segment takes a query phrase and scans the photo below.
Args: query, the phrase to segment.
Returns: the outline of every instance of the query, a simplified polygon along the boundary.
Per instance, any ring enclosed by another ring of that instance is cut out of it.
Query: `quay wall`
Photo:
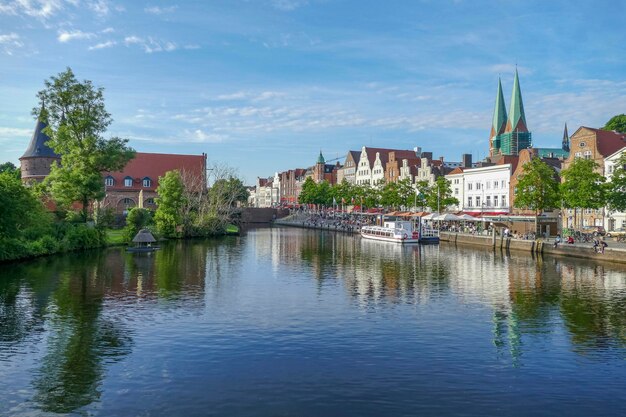
[[[499,236],[471,235],[446,232],[440,232],[440,241],[449,244],[454,244],[469,245],[487,247],[493,247],[494,249],[518,251],[530,253],[534,252],[537,253],[586,259],[593,259],[618,263],[626,264],[626,247],[614,247],[613,242],[609,242],[609,247],[605,248],[604,253],[596,253],[591,243],[559,244],[557,248],[554,248],[554,241],[537,241],[506,238]]]

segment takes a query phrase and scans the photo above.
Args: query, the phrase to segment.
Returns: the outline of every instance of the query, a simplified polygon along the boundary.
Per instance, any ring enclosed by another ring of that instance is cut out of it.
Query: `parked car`
[[[588,226],[583,228],[582,232],[585,233],[590,233],[594,235],[592,236],[603,236],[607,233],[606,232],[603,226]]]

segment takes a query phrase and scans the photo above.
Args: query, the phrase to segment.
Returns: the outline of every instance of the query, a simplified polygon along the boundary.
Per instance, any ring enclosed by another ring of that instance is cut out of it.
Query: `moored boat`
[[[435,243],[439,241],[438,231],[429,229],[425,230],[414,226],[413,222],[407,221],[384,221],[382,226],[365,226],[361,228],[361,235],[363,238],[404,244],[415,243],[421,243],[431,242]]]

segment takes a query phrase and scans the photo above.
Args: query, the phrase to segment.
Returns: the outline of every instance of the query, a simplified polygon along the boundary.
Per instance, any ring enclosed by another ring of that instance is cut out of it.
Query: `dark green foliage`
[[[609,120],[603,128],[603,130],[607,130],[620,132],[625,133],[626,131],[626,114],[621,114],[613,117]]]
[[[607,185],[607,195],[608,205],[611,210],[620,211],[626,211],[626,153],[623,153],[615,164],[615,168],[610,181]]]
[[[5,173],[5,172],[10,174],[16,178],[19,179],[21,178],[21,172],[20,168],[16,167],[13,163],[9,162],[5,162],[5,163],[0,164],[0,173]]]
[[[152,213],[149,209],[135,207],[130,210],[126,218],[126,226],[124,230],[125,240],[128,242],[130,242],[140,230],[146,227],[152,223]]]

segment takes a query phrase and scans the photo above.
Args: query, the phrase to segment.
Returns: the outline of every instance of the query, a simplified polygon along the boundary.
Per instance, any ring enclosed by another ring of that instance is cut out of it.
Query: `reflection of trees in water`
[[[622,348],[626,347],[626,278],[623,273],[598,265],[590,266],[571,263],[563,266],[563,289],[560,299],[560,311],[577,351],[584,352],[588,347],[607,348],[613,345],[617,345]]]
[[[382,300],[389,302],[405,302],[422,298],[423,294],[445,293],[448,287],[449,269],[445,261],[440,258],[437,246],[425,248],[423,246],[411,245],[402,246],[390,243],[367,240],[354,236],[342,234],[321,232],[323,233],[306,233],[298,245],[293,245],[299,252],[299,261],[313,269],[315,278],[321,281],[329,277],[341,277],[349,294],[365,303],[376,303]],[[291,255],[285,254],[285,259],[289,260]],[[285,245],[285,249],[289,252],[289,247]],[[424,256],[425,250],[429,255]]]
[[[44,258],[27,263],[21,263],[9,265],[0,265],[0,345],[16,344],[31,336],[43,333],[43,325],[50,296],[56,286],[58,277],[54,272],[59,264],[58,258]],[[0,358],[10,356],[14,350],[0,348]]]
[[[119,322],[102,316],[102,307],[108,274],[104,273],[104,256],[91,254],[73,258],[72,266],[64,269],[57,287],[54,291],[49,308],[52,312],[49,321],[50,333],[47,352],[37,373],[34,383],[36,391],[35,399],[41,406],[44,411],[61,412],[70,412],[97,400],[100,394],[98,388],[103,375],[105,361],[116,361],[130,352],[132,341],[128,333]]]

